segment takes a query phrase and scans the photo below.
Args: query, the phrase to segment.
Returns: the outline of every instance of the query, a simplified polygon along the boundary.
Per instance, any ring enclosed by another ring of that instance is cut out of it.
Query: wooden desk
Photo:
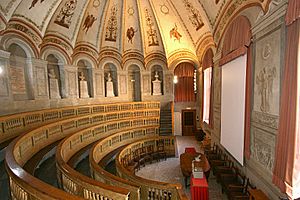
[[[248,191],[250,196],[250,200],[270,200],[264,193],[264,192],[259,189],[251,189]]]
[[[186,152],[180,155],[180,165],[182,173],[185,179],[185,184],[187,187],[187,179],[191,176],[192,172],[192,161],[193,161],[195,157],[199,155],[199,153],[190,153]],[[210,170],[210,166],[206,157],[204,154],[201,154],[200,161],[201,159],[200,164],[204,172],[204,173],[209,171]]]

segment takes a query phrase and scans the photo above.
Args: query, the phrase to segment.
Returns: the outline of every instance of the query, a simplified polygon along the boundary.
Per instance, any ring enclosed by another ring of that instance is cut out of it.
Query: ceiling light
[[[0,74],[4,73],[2,72],[4,71],[2,66],[0,66]]]

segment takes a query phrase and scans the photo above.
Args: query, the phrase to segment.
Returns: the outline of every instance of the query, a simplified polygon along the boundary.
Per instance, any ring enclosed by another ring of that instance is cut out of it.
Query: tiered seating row
[[[99,125],[76,133],[64,139],[58,147],[56,156],[59,181],[63,188],[70,193],[81,196],[82,192],[79,188],[83,188],[84,198],[86,198],[85,188],[89,188],[89,195],[104,196],[104,194],[110,198],[115,199],[126,199],[128,195],[129,191],[122,188],[114,187],[102,183],[86,177],[77,172],[67,164],[73,155],[81,149],[90,144],[100,139],[101,139],[101,144],[99,149],[94,153],[98,157],[103,157],[115,149],[121,146],[137,140],[141,138],[146,138],[150,136],[154,136],[158,134],[159,122],[159,116],[155,117],[144,117],[136,119],[125,120]],[[98,132],[95,135],[95,130],[101,130],[104,132]],[[122,126],[119,124],[125,124],[129,126]],[[121,193],[118,191],[123,191],[126,193]],[[104,127],[111,127],[111,129],[106,128]]]
[[[175,137],[169,136],[164,136],[166,137],[161,136],[161,137],[150,138],[141,140],[137,142],[132,143],[128,145],[117,155],[116,160],[116,164],[117,172],[119,176],[130,181],[131,182],[140,184],[141,190],[141,199],[147,199],[154,200],[158,199],[175,200],[187,200],[187,196],[183,193],[182,185],[177,183],[173,184],[155,181],[144,179],[135,175],[127,168],[129,166],[124,165],[123,161],[128,155],[133,159],[132,155],[135,151],[144,147],[155,146],[156,150],[158,143],[163,143],[166,156],[175,156]]]
[[[111,104],[103,105],[95,105],[85,106],[69,107],[54,109],[50,109],[31,112],[22,113],[6,116],[0,117],[0,141],[2,142],[6,141],[34,128],[39,127],[46,124],[61,120],[70,118],[72,117],[85,116],[89,114],[103,113],[106,112],[117,112],[129,110],[157,109],[161,105],[157,102],[138,102],[134,103]]]
[[[64,120],[49,124],[45,122],[41,124],[48,124],[43,126],[37,121],[29,126],[30,123],[25,123],[26,116],[35,116],[36,112],[29,114],[24,112],[23,116],[9,116],[8,119],[1,122],[2,128],[0,133],[6,133],[4,138],[10,138],[7,136],[10,131],[14,130],[19,134],[23,128],[26,130],[34,129],[33,130],[19,137],[11,143],[7,149],[6,158],[6,164],[10,182],[12,199],[69,199],[80,199],[51,186],[37,179],[26,172],[22,167],[34,154],[48,145],[63,138],[69,134],[84,128],[90,127],[102,123],[107,123],[106,126],[95,130],[95,132],[86,132],[74,143],[89,139],[91,135],[124,127],[130,124],[136,126],[147,124],[159,123],[159,118],[153,117],[159,115],[159,103],[155,102],[141,102],[137,103],[126,103],[106,105],[97,105],[74,108],[68,108],[66,112],[64,107],[58,112],[63,113],[58,116],[68,116],[68,117],[80,115],[80,117]],[[109,197],[96,195],[90,192],[94,189],[89,187],[85,190],[69,181],[68,177],[60,178],[65,182],[61,185],[67,186],[66,189],[74,187],[76,191],[81,191],[80,196],[91,199],[113,199]],[[137,116],[150,116],[148,120],[144,120],[140,117],[139,120],[126,122],[120,119],[132,118]],[[15,126],[11,122],[18,118],[21,125]],[[121,120],[119,123],[108,123],[115,120]],[[11,124],[10,128],[7,129],[5,124]],[[125,190],[118,191],[127,195]],[[39,111],[43,113],[53,112],[51,111]],[[41,126],[40,128],[32,129],[37,126]],[[97,113],[99,114],[88,115],[91,113]]]

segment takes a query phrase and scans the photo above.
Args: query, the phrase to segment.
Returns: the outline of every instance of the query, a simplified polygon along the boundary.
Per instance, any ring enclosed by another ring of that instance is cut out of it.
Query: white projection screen
[[[244,144],[244,125],[245,103],[245,95],[246,73],[246,67],[247,55],[239,57],[228,63],[222,66],[222,85],[221,108],[221,143],[232,156],[243,166]]]

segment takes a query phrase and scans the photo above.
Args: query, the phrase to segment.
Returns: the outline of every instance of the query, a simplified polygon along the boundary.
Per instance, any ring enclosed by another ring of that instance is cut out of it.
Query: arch
[[[27,58],[36,57],[35,53],[30,45],[24,41],[18,38],[14,37],[12,38],[8,38],[4,43],[4,47],[7,51],[11,45],[15,44],[19,46],[23,49],[26,54],[26,56]]]
[[[249,21],[248,18],[242,15],[240,15],[234,19],[228,26],[224,35],[224,39],[222,43],[222,50],[221,54],[220,65],[222,65],[246,53],[247,52],[247,48],[250,44],[252,35],[251,30],[251,26]]]
[[[199,68],[200,64],[197,57],[192,53],[189,51],[181,50],[177,52],[176,52],[169,57],[168,60],[168,66],[169,70],[173,71],[174,73],[175,68],[181,63],[190,63],[194,65],[196,67],[194,68]]]
[[[251,7],[259,6],[265,14],[268,11],[271,0],[264,1],[258,0],[254,0],[256,1],[244,1],[246,2],[241,4],[242,3],[235,2],[229,5],[223,10],[221,15],[219,17],[215,26],[217,28],[215,28],[213,36],[219,50],[219,46],[225,32],[231,21],[236,18],[236,16],[240,15],[242,11],[243,11]]]
[[[104,67],[108,64],[113,64],[116,68],[116,70],[122,70],[122,68],[119,62],[115,59],[111,59],[107,58],[109,59],[102,59],[100,63],[99,64],[99,69],[105,70],[104,69]]]
[[[209,67],[212,67],[213,65],[213,61],[214,53],[212,49],[213,48],[207,48],[205,52],[202,59],[201,60],[201,65],[203,69],[203,70]]]
[[[73,64],[77,66],[78,66],[78,62],[82,60],[85,60],[83,61],[88,62],[89,68],[96,68],[97,66],[97,64],[94,59],[91,59],[88,55],[84,54],[78,54],[74,57],[73,62]]]
[[[70,64],[70,60],[69,59],[65,54],[65,53],[60,50],[60,49],[53,46],[49,47],[46,47],[42,49],[41,54],[41,58],[45,60],[46,60],[47,57],[51,54],[55,56],[59,61],[59,65],[63,65]]]
[[[126,61],[123,66],[123,68],[125,71],[129,71],[128,70],[129,67],[134,65],[138,67],[140,71],[144,71],[145,70],[144,63],[143,63],[139,60],[135,59],[131,59],[131,60]]]

